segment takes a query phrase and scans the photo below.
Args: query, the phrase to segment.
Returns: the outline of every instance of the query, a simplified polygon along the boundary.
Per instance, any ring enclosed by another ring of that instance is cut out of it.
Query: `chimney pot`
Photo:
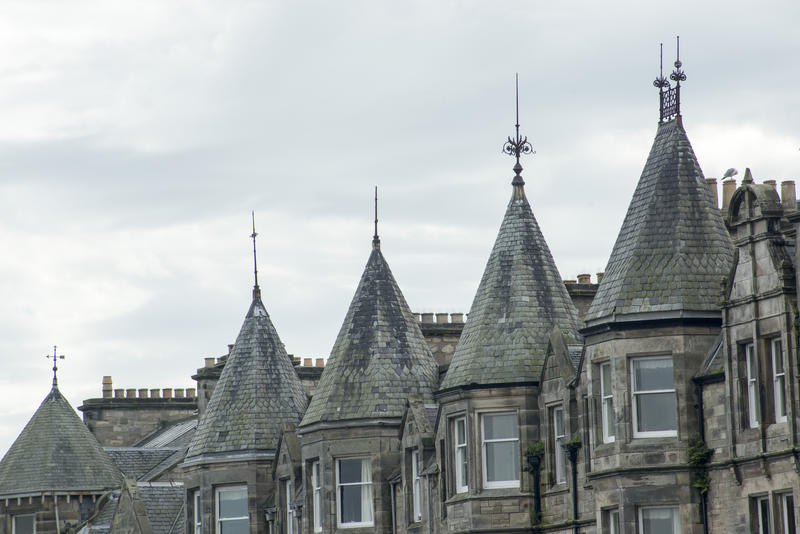
[[[312,366],[312,358],[304,358],[303,361],[303,365],[304,367],[308,367]]]
[[[206,357],[208,358],[204,358],[204,366],[208,368],[208,367],[212,367],[215,365],[216,359],[213,357]]]
[[[234,346],[234,344],[228,344],[228,354],[230,354]]]
[[[427,324],[434,323],[434,314],[432,313],[422,313],[422,321],[420,322]]]
[[[324,367],[325,363],[323,358],[316,358],[315,362],[315,366],[318,367]]]
[[[163,398],[172,398],[172,388],[163,388],[162,392],[163,396]]]
[[[563,280],[563,282],[565,285],[576,284],[578,280],[572,279],[568,280]]]
[[[174,394],[175,398],[184,398],[184,389],[180,388],[176,388],[175,390],[174,388]]]
[[[436,318],[436,323],[443,324],[447,324],[449,320],[449,314],[447,313],[437,313],[435,314]]]
[[[715,207],[719,208],[718,191],[717,182],[716,178],[706,178],[706,182],[709,189],[711,193],[714,204]]]
[[[102,380],[102,394],[103,398],[112,398],[112,376],[104,376]]]
[[[793,180],[781,181],[781,202],[784,209],[793,210],[797,209],[796,206],[796,194],[795,183]]]
[[[722,208],[723,212],[727,212],[732,197],[736,189],[736,180],[734,179],[724,180],[722,184],[723,186],[723,191]]]
[[[189,398],[195,398],[196,394],[196,388],[186,388],[186,397]]]
[[[597,283],[600,284],[604,276],[604,272],[598,272],[597,274],[596,272]]]
[[[452,313],[451,316],[451,322],[455,324],[461,324],[464,322],[463,319],[463,313]]]
[[[591,282],[591,275],[589,274],[579,274],[578,273],[577,278],[579,284],[590,284]]]
[[[148,398],[148,389],[146,388],[140,388],[138,391],[138,397],[141,398]]]
[[[134,388],[130,388],[126,389],[126,397],[129,398],[135,398],[136,396],[136,389]]]
[[[123,398],[124,396],[124,389],[120,388],[116,389],[114,389],[114,397],[117,398]]]
[[[150,390],[150,398],[160,398],[160,396],[161,390],[157,388],[154,388]]]

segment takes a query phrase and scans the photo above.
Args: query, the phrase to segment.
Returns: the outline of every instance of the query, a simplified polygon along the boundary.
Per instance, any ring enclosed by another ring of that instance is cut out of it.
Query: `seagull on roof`
[[[723,178],[724,179],[732,177],[738,174],[738,171],[734,168],[729,168],[729,169],[725,171]]]

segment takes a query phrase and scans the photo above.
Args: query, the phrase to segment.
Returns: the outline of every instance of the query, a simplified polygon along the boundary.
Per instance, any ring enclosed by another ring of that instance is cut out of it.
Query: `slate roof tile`
[[[580,323],[577,311],[566,289],[526,197],[521,183],[513,186],[514,190],[473,302],[469,315],[441,388],[446,389],[474,384],[485,385],[527,382],[538,382],[546,353],[550,332],[557,325],[565,335],[578,340]]]
[[[51,390],[0,462],[0,496],[8,496],[21,493],[61,491],[99,491],[120,487],[122,475],[110,457],[103,449],[55,385]]]
[[[729,273],[733,255],[733,247],[719,211],[714,203],[681,121],[677,119],[659,125],[653,145],[635,191],[597,293],[585,318],[587,324],[599,324],[612,321],[615,314],[673,311],[715,311],[719,309],[720,280]]]
[[[282,423],[297,423],[307,407],[307,397],[297,374],[260,298],[260,292],[257,287],[254,291],[253,299],[237,339],[191,441],[186,456],[187,461],[205,454],[240,452],[275,452]]]
[[[322,421],[339,421],[370,418],[400,418],[404,414],[406,399],[410,396],[416,396],[429,403],[438,381],[438,367],[423,336],[419,326],[391,272],[378,244],[373,248],[319,383],[300,426],[305,426]]]

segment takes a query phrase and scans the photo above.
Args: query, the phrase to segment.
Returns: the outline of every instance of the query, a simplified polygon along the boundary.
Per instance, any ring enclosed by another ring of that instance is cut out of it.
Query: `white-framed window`
[[[356,527],[373,526],[373,507],[371,461],[369,457],[363,458],[342,458],[337,460],[336,478],[338,503],[337,510],[337,521],[339,526],[345,528]]]
[[[453,433],[455,473],[455,493],[464,493],[468,491],[468,478],[467,445],[466,417],[461,417],[453,420]]]
[[[421,479],[419,475],[419,470],[418,466],[419,458],[419,451],[416,449],[411,452],[411,470],[412,486],[413,516],[412,520],[415,522],[421,521],[422,517],[421,488]]]
[[[202,520],[201,497],[201,493],[199,489],[192,491],[191,503],[192,501],[192,524],[193,534],[202,534]]]
[[[758,534],[771,534],[772,532],[770,517],[770,505],[768,496],[764,496],[755,498],[756,525]]]
[[[638,508],[639,516],[639,530],[640,534],[681,534],[680,525],[679,508],[676,506],[648,506]]]
[[[224,486],[216,489],[216,518],[217,534],[249,534],[248,496],[246,486]]]
[[[631,360],[633,422],[634,438],[677,436],[677,411],[673,372],[673,360],[671,356],[657,357],[636,358]]]
[[[609,534],[621,534],[619,519],[619,509],[612,509],[608,511],[608,518]]]
[[[792,492],[781,493],[780,496],[781,519],[783,526],[783,534],[796,534],[795,509],[793,496]]]
[[[748,413],[748,423],[750,428],[757,428],[759,423],[759,419],[758,415],[759,409],[758,397],[759,393],[758,378],[758,363],[753,343],[749,343],[744,346],[745,354],[746,377],[747,391]]]
[[[35,514],[21,514],[19,515],[14,515],[12,525],[12,534],[36,534],[36,527]]]
[[[775,421],[779,423],[787,421],[786,399],[786,379],[781,338],[774,338],[770,342],[771,349],[773,376],[773,384]]]
[[[322,503],[321,496],[322,488],[321,484],[320,461],[314,461],[311,466],[312,476],[312,490],[313,526],[314,532],[322,532]]]
[[[292,481],[288,479],[284,481],[285,509],[285,527],[284,532],[287,534],[294,534],[293,513],[291,505],[292,493]]]
[[[613,401],[612,372],[611,363],[602,363],[600,367],[601,404],[602,437],[604,443],[610,443],[615,441],[615,418]]]
[[[516,412],[504,412],[500,413],[485,413],[481,415],[482,431],[483,482],[485,488],[500,488],[519,487],[519,460],[520,456],[519,447],[519,435],[518,416]]]
[[[557,406],[552,408],[552,433],[553,459],[555,482],[558,484],[566,482],[566,452],[562,446],[565,442],[565,438],[566,434],[564,420],[564,411],[562,406]]]

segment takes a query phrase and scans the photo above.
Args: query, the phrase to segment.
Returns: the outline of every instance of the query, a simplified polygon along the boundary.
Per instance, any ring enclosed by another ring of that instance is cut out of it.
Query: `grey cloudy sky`
[[[727,167],[751,167],[757,179],[799,179],[800,2],[584,2],[492,1],[187,2],[25,1],[0,3],[0,357],[0,453],[7,449],[49,389],[50,371],[45,355],[56,343],[68,357],[59,373],[61,389],[74,405],[99,395],[102,375],[113,375],[115,387],[187,387],[203,357],[221,355],[235,338],[249,303],[252,278],[250,211],[255,210],[259,235],[259,268],[264,301],[290,354],[327,357],[367,257],[372,233],[372,187],[379,185],[382,248],[413,310],[467,312],[510,195],[513,160],[500,153],[502,142],[513,130],[514,72],[520,72],[521,127],[538,153],[524,160],[528,196],[563,277],[603,270],[656,130],[658,43],[664,40],[667,69],[674,59],[674,34],[681,34],[681,55],[688,78],[683,89],[683,120],[706,177],[718,177]]]

